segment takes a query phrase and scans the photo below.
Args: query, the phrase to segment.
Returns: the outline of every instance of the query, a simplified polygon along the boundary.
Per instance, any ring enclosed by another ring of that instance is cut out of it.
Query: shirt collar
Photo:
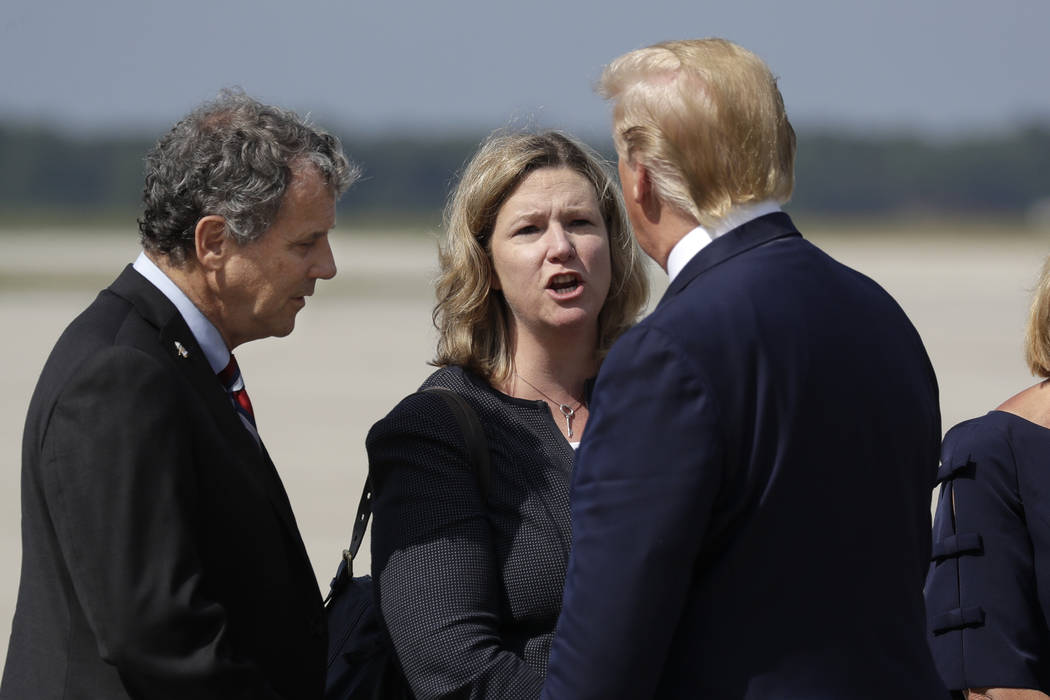
[[[225,368],[230,358],[230,352],[216,327],[203,314],[186,295],[143,251],[134,262],[133,268],[157,288],[167,299],[173,303],[188,326],[196,341],[204,353],[213,371],[217,373]]]
[[[667,270],[669,281],[673,281],[690,260],[707,245],[716,238],[752,220],[781,210],[779,203],[774,200],[764,200],[759,202],[743,204],[732,207],[727,214],[709,229],[698,225],[677,242],[670,252],[667,261]]]

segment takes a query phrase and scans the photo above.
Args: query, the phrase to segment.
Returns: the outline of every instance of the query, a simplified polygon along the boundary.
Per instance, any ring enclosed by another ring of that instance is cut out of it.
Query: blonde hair
[[[509,378],[513,365],[508,309],[501,293],[491,287],[493,272],[490,250],[491,235],[500,207],[529,173],[545,167],[567,167],[584,176],[593,185],[608,235],[611,263],[611,288],[599,315],[599,340],[595,355],[602,360],[616,338],[634,323],[648,299],[648,285],[643,261],[633,240],[618,188],[598,155],[574,138],[554,130],[540,133],[516,133],[496,132],[486,139],[466,167],[445,210],[444,237],[439,252],[440,274],[436,284],[437,301],[432,317],[439,336],[434,366],[460,365],[469,369],[495,384]]]
[[[790,199],[794,185],[795,134],[788,120],[776,80],[764,62],[753,53],[722,38],[665,42],[625,54],[606,67],[599,82],[599,94],[613,102],[613,137],[620,157],[647,167],[658,199],[709,228],[724,216],[732,206],[771,198],[783,204]]]
[[[1025,338],[1025,360],[1033,375],[1050,379],[1050,256],[1044,262],[1041,274],[1031,303]]]

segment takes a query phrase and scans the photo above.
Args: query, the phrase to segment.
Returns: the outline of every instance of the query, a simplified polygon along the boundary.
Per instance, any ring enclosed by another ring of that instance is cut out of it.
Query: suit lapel
[[[694,279],[708,270],[736,256],[777,239],[790,236],[800,236],[789,216],[782,212],[775,212],[750,221],[717,238],[698,252],[686,265],[670,285],[660,301],[658,306],[677,294]]]
[[[213,372],[204,353],[176,307],[155,287],[129,265],[110,287],[110,291],[132,303],[143,318],[158,327],[160,346],[172,360],[176,369],[196,391],[211,415],[217,428],[229,445],[238,462],[242,463],[265,494],[305,561],[309,559],[281,480],[265,448],[254,440],[231,405],[227,392]]]
[[[224,388],[211,369],[204,352],[198,345],[195,338],[175,306],[154,286],[129,266],[109,289],[132,303],[143,317],[159,329],[158,337],[162,350],[169,356],[180,373],[195,389],[207,406],[221,433],[233,446],[237,455],[246,461],[257,462],[260,455],[260,448],[241,424]]]

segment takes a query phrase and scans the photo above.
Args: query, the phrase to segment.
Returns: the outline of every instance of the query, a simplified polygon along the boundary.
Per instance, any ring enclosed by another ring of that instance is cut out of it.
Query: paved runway
[[[257,341],[236,351],[257,413],[260,431],[283,478],[320,583],[325,591],[347,537],[366,468],[364,438],[369,426],[429,375],[435,337],[430,317],[436,260],[434,240],[422,235],[337,231],[332,238],[340,274],[331,282],[320,282],[290,337]],[[944,226],[886,226],[851,229],[848,235],[826,227],[803,228],[808,237],[839,259],[874,278],[893,294],[920,330],[940,379],[943,428],[991,409],[1009,395],[1033,382],[1022,361],[1021,344],[1029,293],[1050,246],[1050,230],[1020,230],[972,224],[963,232]],[[5,656],[17,589],[20,557],[19,482],[21,430],[29,398],[47,353],[63,328],[139,252],[133,226],[126,232],[0,231],[0,326],[7,334],[0,342],[0,529],[0,593],[0,663]],[[658,268],[654,277],[654,302],[666,282]]]

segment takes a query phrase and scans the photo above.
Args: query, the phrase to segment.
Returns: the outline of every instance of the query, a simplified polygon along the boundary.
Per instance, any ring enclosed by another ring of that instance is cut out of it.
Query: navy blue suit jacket
[[[894,300],[873,281],[834,260],[801,237],[786,214],[774,213],[745,224],[707,245],[675,279],[655,311],[616,344],[599,374],[571,488],[574,543],[544,698],[720,698],[775,699],[946,698],[926,644],[922,586],[930,554],[930,495],[937,468],[940,427],[936,378],[917,332]]]

